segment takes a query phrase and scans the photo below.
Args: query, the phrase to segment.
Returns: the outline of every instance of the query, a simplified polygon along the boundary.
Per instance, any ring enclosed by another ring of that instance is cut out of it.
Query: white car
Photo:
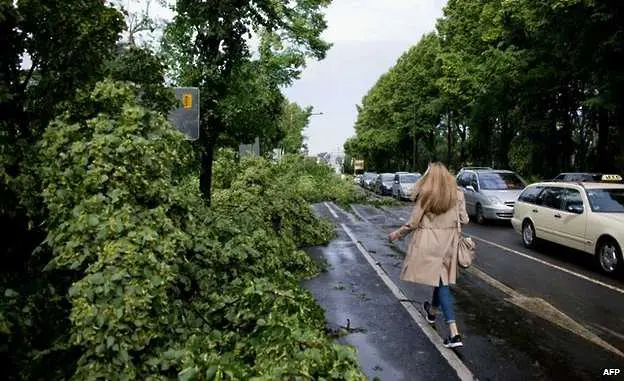
[[[624,245],[624,184],[604,183],[543,182],[529,185],[520,195],[514,206],[514,211],[511,223],[515,230],[521,234],[524,245],[529,248],[534,248],[537,239],[549,241],[589,253],[595,256],[600,267],[605,273],[612,274],[623,268],[622,249]]]

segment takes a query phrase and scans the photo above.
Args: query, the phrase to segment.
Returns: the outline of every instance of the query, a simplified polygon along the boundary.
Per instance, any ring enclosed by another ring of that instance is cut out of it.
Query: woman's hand
[[[398,231],[394,231],[390,233],[389,232],[388,238],[390,242],[397,240],[399,236]]]

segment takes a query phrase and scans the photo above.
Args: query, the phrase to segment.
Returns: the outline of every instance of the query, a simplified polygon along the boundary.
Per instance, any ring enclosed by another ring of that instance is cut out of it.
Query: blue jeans
[[[455,322],[455,316],[453,306],[453,299],[451,295],[450,289],[448,285],[443,285],[441,278],[440,280],[439,286],[434,288],[432,299],[432,306],[436,308],[441,308],[445,321],[450,324]]]

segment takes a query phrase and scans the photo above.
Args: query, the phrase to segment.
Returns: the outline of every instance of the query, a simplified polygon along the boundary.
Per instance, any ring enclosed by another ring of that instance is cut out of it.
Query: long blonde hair
[[[414,199],[421,205],[425,212],[430,212],[437,215],[443,214],[455,206],[458,198],[457,193],[457,187],[455,179],[444,165],[438,161],[430,164],[424,175],[419,179],[415,185]]]

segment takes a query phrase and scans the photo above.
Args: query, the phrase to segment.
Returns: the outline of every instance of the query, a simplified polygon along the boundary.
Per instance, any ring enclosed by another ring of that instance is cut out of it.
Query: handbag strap
[[[457,215],[457,229],[461,234],[461,222],[459,222],[459,200],[457,200],[457,205],[455,207],[455,211],[458,213],[454,213]]]
[[[461,237],[461,230],[460,213],[460,207],[459,203],[460,201],[458,199],[456,207],[457,223],[457,229]]]

